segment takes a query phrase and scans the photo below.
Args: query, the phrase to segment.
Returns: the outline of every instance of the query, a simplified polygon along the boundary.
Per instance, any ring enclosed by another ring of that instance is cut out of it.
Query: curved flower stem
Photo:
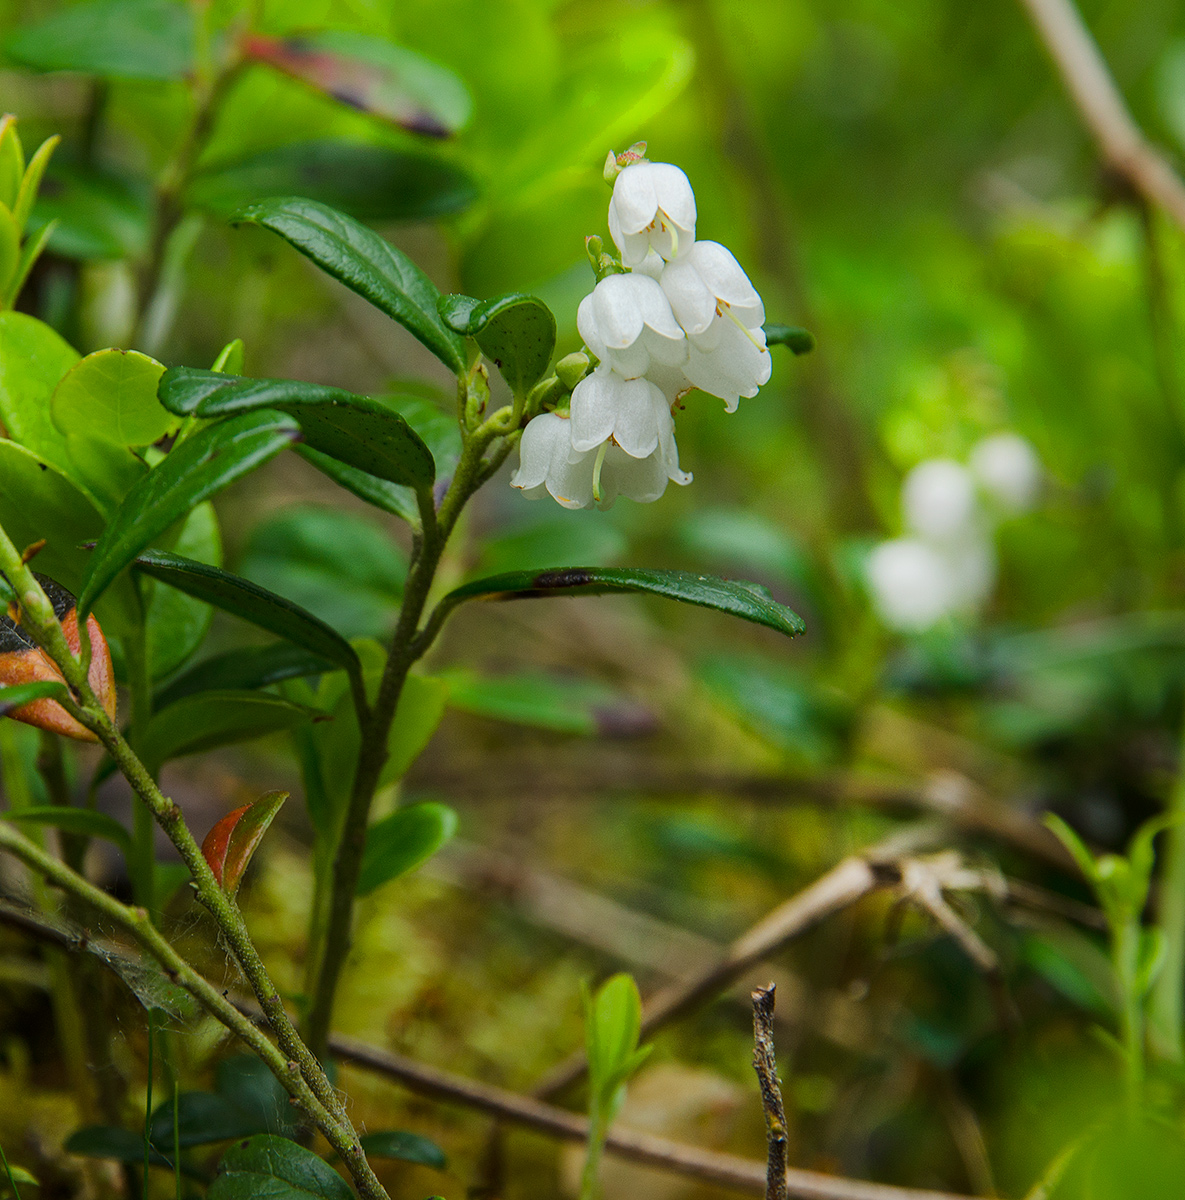
[[[252,988],[286,1058],[298,1070],[312,1094],[340,1129],[353,1129],[342,1105],[319,1062],[298,1034],[250,936],[238,905],[219,885],[179,807],[162,792],[93,693],[81,664],[73,656],[48,598],[2,527],[0,527],[0,573],[8,579],[21,610],[21,625],[56,663],[74,698],[62,700],[63,707],[97,736],[137,795],[170,838],[193,877],[199,898],[211,913]],[[339,1152],[365,1197],[386,1197],[355,1137],[343,1139]],[[162,938],[153,938],[154,955],[166,945]]]
[[[438,512],[428,491],[419,494],[422,528],[414,549],[399,617],[376,698],[364,723],[352,788],[334,856],[326,916],[314,947],[315,979],[304,1035],[315,1056],[326,1061],[336,992],[351,943],[351,925],[370,812],[388,754],[388,738],[409,668],[429,649],[442,622],[430,622],[421,630],[420,623],[445,546],[465,503],[506,458],[511,443],[498,447],[487,461],[484,453],[496,437],[503,434],[508,410],[499,410],[466,437],[462,455]]]

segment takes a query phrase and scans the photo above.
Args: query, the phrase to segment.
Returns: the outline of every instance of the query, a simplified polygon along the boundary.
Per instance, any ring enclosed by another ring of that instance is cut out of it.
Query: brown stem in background
[[[1131,115],[1092,36],[1071,0],[1021,0],[1058,70],[1084,124],[1094,138],[1105,166],[1153,205],[1163,210],[1185,230],[1185,186],[1164,155],[1147,141]]]
[[[753,1064],[758,1078],[766,1123],[768,1147],[766,1200],[787,1200],[786,1170],[787,1166],[787,1126],[782,1094],[778,1078],[773,1033],[776,986],[771,982],[768,986],[755,989],[752,993],[754,1044]]]

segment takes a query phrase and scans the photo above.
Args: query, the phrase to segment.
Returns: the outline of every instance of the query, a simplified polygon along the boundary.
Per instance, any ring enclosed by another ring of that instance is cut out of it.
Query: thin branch
[[[802,891],[778,906],[728,946],[722,958],[702,972],[657,991],[643,1006],[641,1034],[644,1039],[733,986],[746,973],[818,923],[884,886],[896,886],[900,881],[896,860],[938,838],[943,830],[938,823],[924,823],[908,828],[859,854],[849,856]],[[587,1069],[587,1058],[581,1050],[557,1066],[534,1088],[534,1095],[550,1099],[583,1077]]]
[[[1185,186],[1164,155],[1147,141],[1131,115],[1092,36],[1071,0],[1021,0],[1057,67],[1086,127],[1094,138],[1105,165],[1148,201],[1165,212],[1185,230]]]
[[[766,987],[759,987],[752,992],[754,1035],[754,1066],[758,1079],[766,1122],[768,1147],[766,1200],[787,1200],[787,1125],[782,1095],[778,1078],[773,1033],[775,1001],[775,985],[771,983]]]
[[[395,1079],[418,1094],[461,1105],[564,1141],[585,1142],[589,1126],[586,1118],[538,1100],[454,1074],[344,1036],[334,1035],[329,1045],[339,1060]],[[614,1156],[745,1193],[764,1196],[766,1183],[766,1164],[726,1153],[705,1150],[617,1125],[607,1135],[605,1149]],[[789,1167],[786,1172],[787,1195],[795,1200],[970,1200],[958,1194],[878,1184]]]

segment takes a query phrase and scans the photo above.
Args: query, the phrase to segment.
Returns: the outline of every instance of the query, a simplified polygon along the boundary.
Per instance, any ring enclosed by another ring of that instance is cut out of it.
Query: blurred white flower
[[[611,437],[630,456],[640,459],[650,455],[659,443],[662,433],[671,423],[670,405],[660,389],[645,378],[625,379],[614,370],[603,365],[579,382],[571,395],[570,434],[573,448],[580,453],[592,450]]]
[[[987,601],[996,582],[996,557],[993,543],[982,533],[971,535],[964,540],[942,546],[938,551],[943,560],[950,579],[952,611],[973,612]]]
[[[973,478],[967,469],[952,459],[934,458],[923,462],[912,469],[904,481],[902,498],[905,525],[910,532],[934,542],[946,542],[963,538],[974,531],[981,522]]]
[[[984,438],[973,448],[970,458],[971,472],[984,491],[1008,513],[1017,514],[1029,510],[1036,501],[1042,483],[1042,467],[1034,447],[1027,439],[1015,433],[1005,432]]]
[[[930,628],[950,612],[954,605],[955,588],[948,565],[938,550],[920,539],[902,538],[883,542],[874,549],[867,563],[867,574],[874,605],[882,620],[892,628],[904,632],[920,632]]]
[[[670,261],[689,250],[695,239],[696,209],[693,191],[685,173],[675,165],[642,161],[624,168],[616,178],[609,208],[609,230],[626,266],[635,266],[641,263],[652,248],[665,260]]]
[[[619,494],[644,504],[661,498],[669,480],[684,485],[691,482],[692,474],[680,471],[673,423],[664,403],[666,419],[654,450],[642,458],[630,455],[610,437],[585,453],[573,449],[569,418],[557,413],[540,414],[528,423],[520,444],[520,465],[510,482],[532,500],[549,494],[566,508],[611,507]]]
[[[580,302],[577,317],[578,329],[586,344],[602,362],[615,369],[627,380],[643,376],[653,363],[679,367],[687,358],[687,341],[683,330],[675,320],[670,304],[658,283],[648,276],[637,273],[609,275],[598,283],[593,292]]]

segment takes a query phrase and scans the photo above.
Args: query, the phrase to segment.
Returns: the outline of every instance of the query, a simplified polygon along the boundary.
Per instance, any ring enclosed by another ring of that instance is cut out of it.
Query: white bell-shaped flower
[[[746,326],[737,314],[725,306],[723,313],[715,317],[705,332],[688,337],[688,354],[682,370],[690,384],[724,400],[728,412],[735,412],[741,397],[752,398],[769,379],[772,371],[771,357],[760,322],[753,326]]]
[[[1005,432],[984,438],[973,449],[970,458],[971,472],[984,491],[1006,512],[1015,515],[1029,510],[1036,501],[1042,482],[1042,467],[1034,447],[1027,439],[1015,433]]]
[[[743,328],[750,329],[762,326],[765,319],[764,307],[760,296],[734,256],[722,244],[698,240],[684,256],[666,266],[659,281],[671,305],[675,318],[689,336],[705,334],[717,317],[733,313]]]
[[[935,542],[949,542],[963,539],[976,529],[980,517],[973,478],[967,469],[953,459],[935,458],[923,462],[912,469],[904,481],[902,498],[905,524],[912,533]]]
[[[643,459],[653,452],[671,421],[669,403],[661,390],[645,378],[625,379],[614,370],[603,365],[579,382],[571,395],[570,432],[573,449],[579,452],[590,451],[611,437],[629,456]]]
[[[586,344],[603,363],[615,369],[623,378],[633,379],[644,375],[654,363],[676,367],[687,359],[687,341],[683,330],[676,322],[663,290],[654,279],[641,273],[609,275],[598,283],[593,292],[581,301],[577,315],[578,329]]]
[[[545,413],[533,419],[524,431],[520,445],[520,466],[509,482],[532,500],[549,494],[566,508],[611,507],[619,494],[644,504],[661,498],[669,480],[685,486],[693,477],[679,469],[673,423],[667,410],[667,422],[653,451],[641,458],[630,455],[611,438],[585,453],[572,448],[569,419],[557,413]]]
[[[626,266],[634,266],[642,262],[652,247],[665,261],[672,261],[690,249],[695,239],[696,209],[694,194],[686,174],[675,165],[642,161],[625,167],[616,178],[609,208],[609,230]]]
[[[948,563],[939,551],[925,542],[915,538],[900,538],[881,543],[873,551],[867,563],[867,576],[875,609],[885,624],[901,632],[921,632],[930,628],[952,611],[956,603],[956,585]]]

